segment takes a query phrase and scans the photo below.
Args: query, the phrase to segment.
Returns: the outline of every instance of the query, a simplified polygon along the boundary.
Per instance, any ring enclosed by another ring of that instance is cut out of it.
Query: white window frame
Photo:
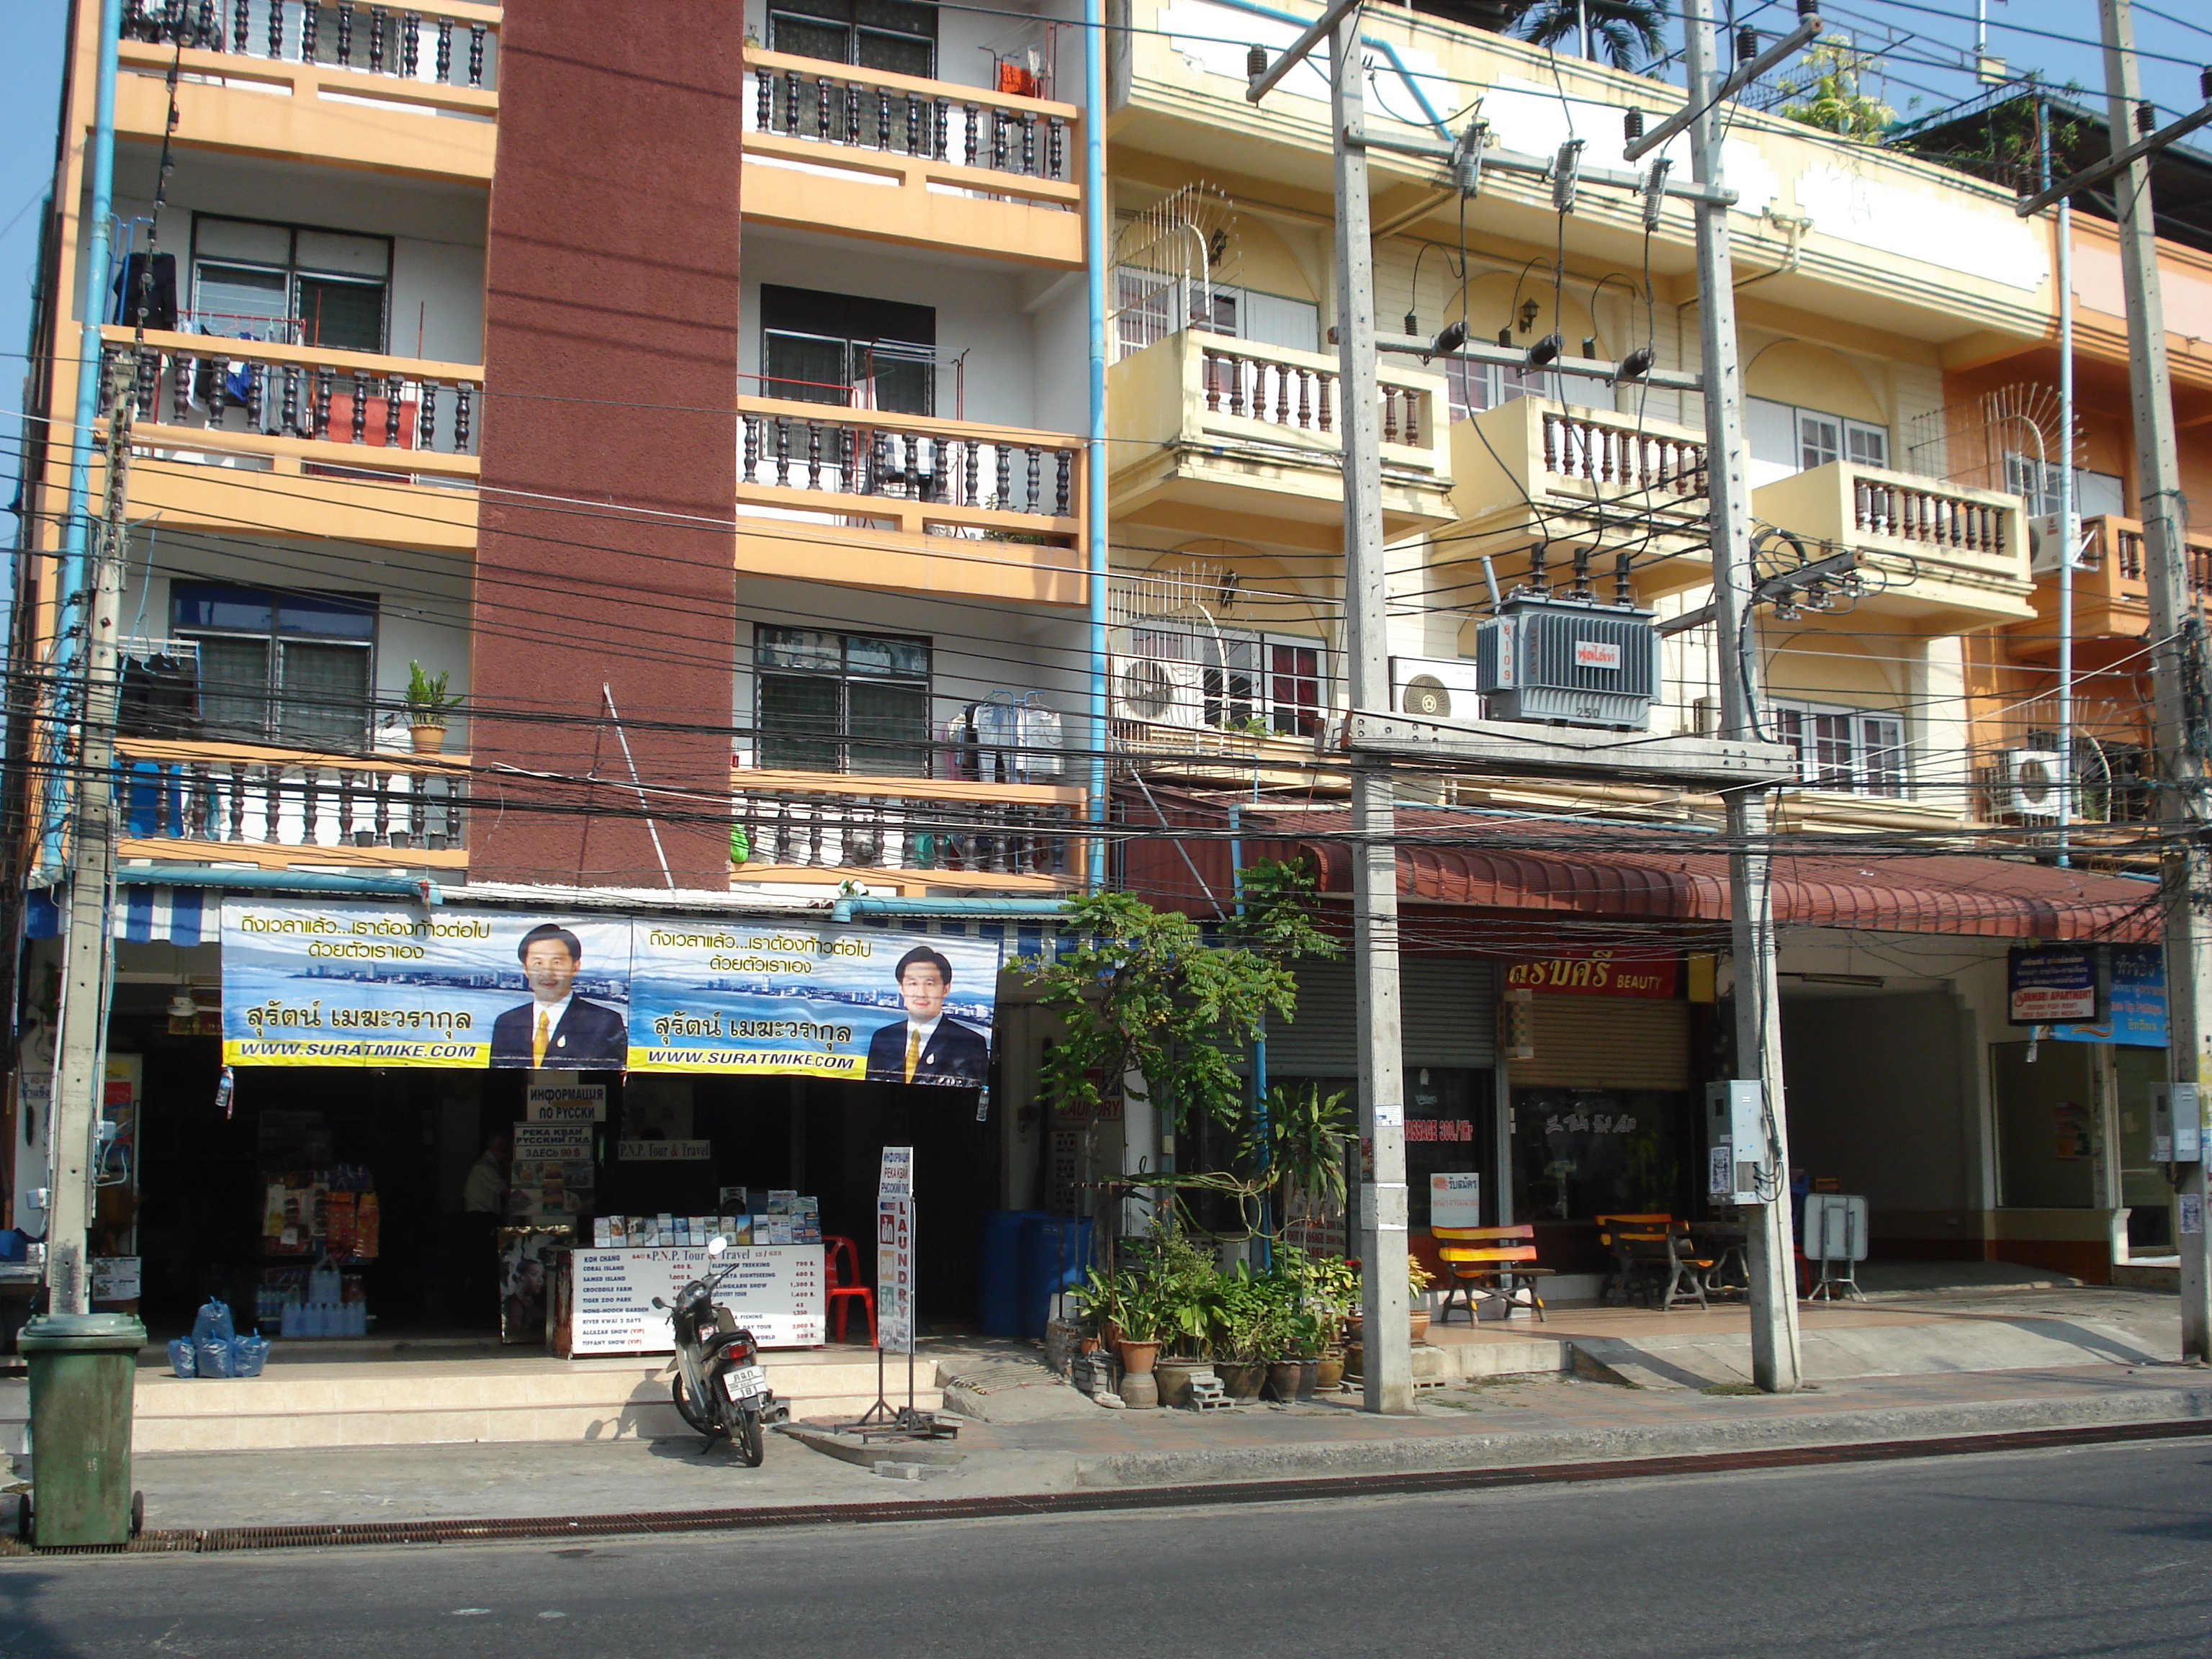
[[[1759,464],[1768,467],[1789,466],[1787,476],[1841,461],[1853,465],[1888,471],[1892,454],[1890,428],[1808,407],[1787,404],[1771,398],[1749,399],[1783,412],[1788,418],[1793,461],[1765,460]]]
[[[1318,637],[1276,634],[1238,627],[1215,628],[1201,623],[1148,622],[1131,626],[1131,648],[1135,654],[1165,661],[1194,665],[1199,672],[1195,701],[1199,726],[1227,730],[1232,722],[1255,719],[1264,723],[1273,735],[1304,735],[1299,724],[1326,719],[1331,706],[1328,649]],[[1275,647],[1315,652],[1316,672],[1310,678],[1298,673],[1286,677],[1294,682],[1313,680],[1317,698],[1310,704],[1279,696],[1272,654]]]
[[[1777,739],[1790,744],[1798,754],[1802,787],[1883,799],[1911,799],[1911,733],[1904,714],[1894,711],[1778,700],[1771,705]]]

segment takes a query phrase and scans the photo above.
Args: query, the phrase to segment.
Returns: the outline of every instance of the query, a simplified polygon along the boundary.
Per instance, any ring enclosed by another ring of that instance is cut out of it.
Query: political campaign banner
[[[639,921],[633,933],[629,1065],[632,1071],[786,1073],[979,1088],[987,1080],[1000,955],[997,941],[855,927]]]
[[[631,922],[627,919],[591,921],[532,914],[236,898],[225,900],[222,931],[223,1059],[226,1065],[619,1069],[628,1059]]]

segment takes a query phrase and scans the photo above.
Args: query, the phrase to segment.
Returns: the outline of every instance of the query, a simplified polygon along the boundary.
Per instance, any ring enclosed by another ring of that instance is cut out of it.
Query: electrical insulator
[[[1542,337],[1529,347],[1527,355],[1527,366],[1530,368],[1542,368],[1557,360],[1563,351],[1565,343],[1561,335],[1555,331]]]
[[[1268,67],[1268,54],[1263,46],[1255,44],[1249,48],[1247,64],[1249,79],[1255,80],[1265,75]]]
[[[2212,102],[2212,65],[2208,65],[2200,70],[2200,95],[2203,101]]]
[[[1625,142],[1633,143],[1643,137],[1645,130],[1644,112],[1638,108],[1631,107],[1626,111],[1624,117]],[[2208,70],[2208,76],[2212,76],[2212,70]],[[2208,98],[2212,98],[2212,94],[2208,94]]]
[[[1512,343],[1512,331],[1510,325],[1499,330],[1497,338],[1498,344],[1503,347],[1510,347]]]
[[[1797,0],[1796,9],[1799,18],[1802,21],[1816,19],[1819,15],[1818,0]]]
[[[1628,380],[1638,379],[1649,373],[1655,362],[1655,353],[1650,346],[1640,346],[1634,349],[1622,359],[1617,371],[1616,379]]]
[[[1760,51],[1759,36],[1755,29],[1745,28],[1739,32],[1737,42],[1737,57],[1740,64],[1748,64],[1757,58]]]
[[[1667,178],[1673,163],[1662,156],[1654,161],[1643,186],[1643,223],[1647,231],[1656,230],[1660,224],[1664,205]]]
[[[2149,101],[2142,101],[2136,106],[2135,113],[2136,125],[2140,135],[2148,136],[2156,130],[2156,106]]]
[[[1565,214],[1573,211],[1577,198],[1580,155],[1585,141],[1571,138],[1562,144],[1554,162],[1552,181],[1555,211]]]

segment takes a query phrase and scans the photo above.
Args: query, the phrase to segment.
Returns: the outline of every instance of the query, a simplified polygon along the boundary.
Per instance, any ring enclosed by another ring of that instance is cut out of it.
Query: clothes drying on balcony
[[[1063,774],[1061,714],[1044,705],[1042,693],[997,690],[985,700],[968,705],[951,724],[956,762],[963,775],[981,781],[1012,783],[1057,781]]]

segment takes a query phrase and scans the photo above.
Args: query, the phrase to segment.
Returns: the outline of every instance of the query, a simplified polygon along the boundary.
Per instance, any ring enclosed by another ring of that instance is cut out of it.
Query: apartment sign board
[[[2008,1019],[2014,1025],[2038,1025],[2064,1022],[2097,1022],[2100,1018],[2098,966],[2094,952],[2087,949],[2041,948],[2012,950],[2008,955]]]

